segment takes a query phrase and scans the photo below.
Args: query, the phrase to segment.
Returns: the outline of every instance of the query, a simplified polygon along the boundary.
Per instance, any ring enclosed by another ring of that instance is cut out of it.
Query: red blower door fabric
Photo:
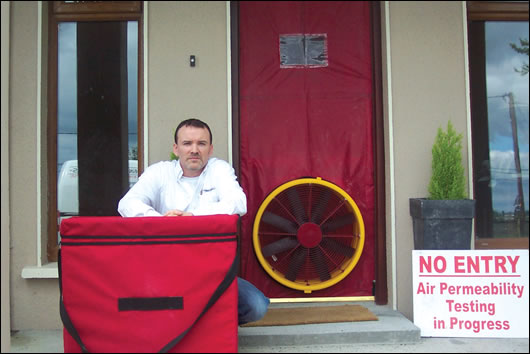
[[[373,85],[371,15],[371,2],[357,1],[280,1],[246,2],[239,2],[240,166],[241,182],[248,199],[248,214],[242,217],[241,275],[271,297],[371,296],[375,271],[374,252],[374,202]],[[341,281],[331,287],[308,294],[288,288],[277,282],[264,271],[256,258],[252,243],[252,228],[257,211],[267,196],[277,187],[287,182],[304,177],[319,177],[339,186],[353,199],[359,208],[365,224],[365,245],[359,261],[351,273]]]
[[[61,294],[61,316],[64,326],[64,351],[70,352],[237,352],[237,284],[236,277],[238,265],[237,235],[239,215],[215,215],[214,216],[125,218],[119,217],[75,217],[63,220],[60,227],[61,239],[59,266]]]

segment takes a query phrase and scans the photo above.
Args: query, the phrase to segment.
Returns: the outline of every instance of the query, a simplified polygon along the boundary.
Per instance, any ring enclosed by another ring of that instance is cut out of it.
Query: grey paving
[[[407,353],[529,353],[529,338],[517,339],[461,338],[422,338],[416,326],[399,312],[391,310],[389,306],[378,306],[371,302],[362,303],[378,316],[379,320],[362,322],[268,327],[239,327],[239,353],[315,353],[319,352],[354,353],[384,353],[388,352]],[[63,353],[62,330],[25,330],[13,332],[11,339],[11,353]],[[330,305],[335,303],[272,304],[272,307]]]
[[[284,346],[260,347],[244,347],[239,349],[239,353],[529,353],[529,343],[528,339],[519,339],[449,338],[421,338],[419,342],[413,343],[400,344],[394,343],[348,344],[326,345]]]
[[[413,343],[380,343],[313,345],[308,344],[297,346],[258,346],[246,347],[240,346],[239,353],[370,353],[388,353],[392,352],[399,353],[529,353],[529,339],[494,339],[472,338],[422,338],[418,341]],[[26,330],[14,333],[11,339],[11,353],[63,353],[62,330]]]

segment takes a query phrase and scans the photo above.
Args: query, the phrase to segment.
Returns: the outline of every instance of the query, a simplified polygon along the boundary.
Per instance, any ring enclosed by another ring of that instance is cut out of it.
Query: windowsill
[[[22,269],[22,275],[21,273],[22,278],[27,279],[32,279],[36,278],[41,279],[52,278],[58,278],[58,262],[52,262],[41,266],[27,266]]]

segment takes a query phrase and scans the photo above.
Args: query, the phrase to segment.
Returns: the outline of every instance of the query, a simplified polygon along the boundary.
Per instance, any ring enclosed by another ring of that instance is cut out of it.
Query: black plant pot
[[[472,220],[475,215],[475,200],[466,199],[462,200],[431,200],[423,198],[410,198],[410,213],[413,219],[414,247],[417,250],[467,250],[471,249],[472,224]]]

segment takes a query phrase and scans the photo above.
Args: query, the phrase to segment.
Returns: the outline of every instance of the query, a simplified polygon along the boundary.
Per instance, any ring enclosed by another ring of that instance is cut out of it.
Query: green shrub
[[[466,199],[465,181],[464,168],[462,164],[462,134],[457,133],[449,120],[446,133],[439,127],[437,134],[432,150],[432,174],[428,189],[429,193],[429,199],[438,200],[447,200]]]

